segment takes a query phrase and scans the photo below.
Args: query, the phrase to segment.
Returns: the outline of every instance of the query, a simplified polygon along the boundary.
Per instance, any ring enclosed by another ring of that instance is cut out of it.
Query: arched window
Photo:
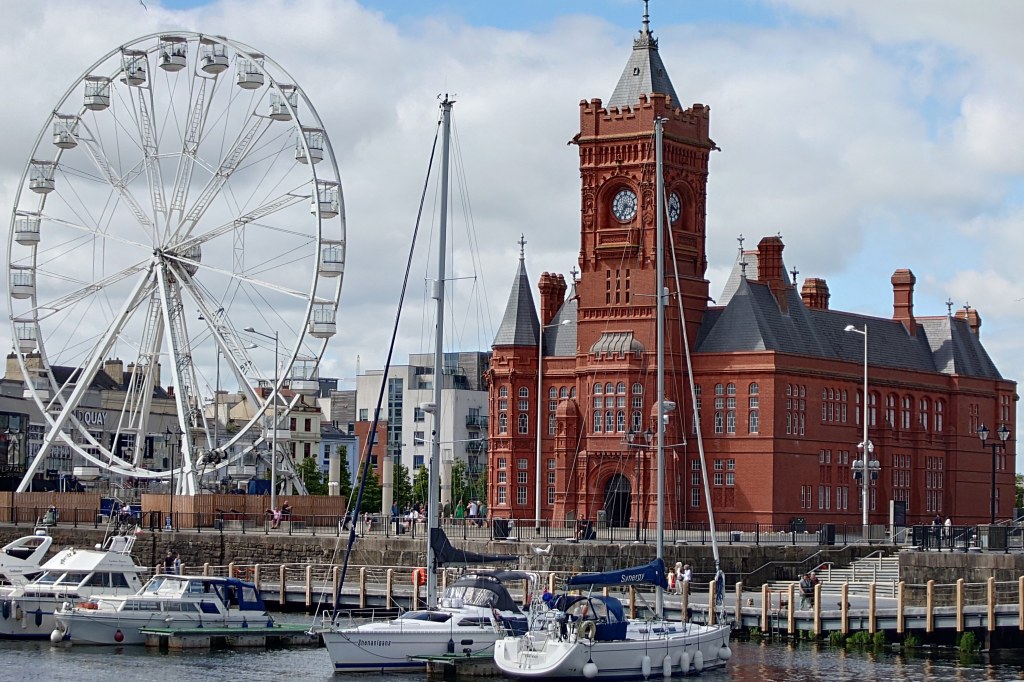
[[[626,428],[626,420],[625,411],[621,410],[617,412],[617,417],[616,430],[619,432],[625,432]]]
[[[877,393],[869,393],[868,411],[869,419],[868,421],[869,427],[877,427],[877,413],[879,398]]]
[[[499,413],[498,426],[498,432],[501,434],[506,434],[508,431],[508,418],[506,412]]]
[[[748,390],[749,395],[759,395],[759,383],[754,382],[749,385]]]
[[[726,425],[727,433],[732,434],[736,434],[736,418],[735,411],[731,410],[727,412],[726,419]]]
[[[529,388],[524,386],[519,388],[518,395],[521,398],[528,398],[529,396]]]
[[[638,432],[641,430],[642,422],[642,412],[639,410],[634,410],[631,414],[631,430]]]
[[[615,414],[614,410],[607,410],[605,413],[605,432],[610,433],[614,432],[615,428]]]
[[[633,395],[643,395],[644,390],[643,389],[643,385],[640,383],[633,383],[631,390]]]
[[[549,398],[553,398],[551,399],[557,398],[558,394],[558,392],[557,388],[553,387],[552,386],[549,390]]]
[[[726,394],[732,396],[736,395],[736,388],[735,384],[731,383],[729,383],[726,388]]]
[[[750,434],[755,434],[759,433],[759,410],[750,410],[748,417],[748,430]]]
[[[508,397],[508,387],[504,385],[503,385],[499,387],[499,397],[505,398]]]
[[[910,396],[904,396],[902,400],[901,411],[901,425],[903,430],[908,430],[911,428],[912,418],[912,405],[913,401]]]
[[[569,392],[567,387],[564,386],[560,388],[559,393],[559,397],[561,398],[565,398],[569,397]]]
[[[716,396],[725,394],[724,393],[724,388],[723,384],[716,384],[715,389],[715,394]]]
[[[715,413],[715,434],[722,434],[724,429],[723,414],[721,411]]]
[[[528,426],[529,422],[528,415],[524,414],[520,414],[518,417],[518,434],[523,435],[528,434]]]
[[[576,389],[575,387],[571,387],[569,393],[569,397],[575,400],[576,396]]]
[[[944,401],[938,399],[935,404],[935,432],[942,433],[944,425],[943,421],[944,419]]]
[[[608,394],[614,394],[614,388],[613,384],[609,382],[605,384],[605,393]]]
[[[595,433],[601,433],[603,425],[603,412],[599,411],[594,411],[593,429]]]
[[[594,384],[593,392],[595,395],[599,395],[603,394],[603,384],[599,383]]]
[[[885,413],[886,425],[891,428],[895,428],[897,423],[895,413],[896,401],[896,397],[893,393],[886,396]]]
[[[619,394],[625,394],[626,392],[626,386],[624,382],[619,382],[616,387],[616,393]]]
[[[928,431],[930,427],[930,413],[931,411],[929,398],[922,398],[920,401],[920,406],[919,423],[923,431]]]

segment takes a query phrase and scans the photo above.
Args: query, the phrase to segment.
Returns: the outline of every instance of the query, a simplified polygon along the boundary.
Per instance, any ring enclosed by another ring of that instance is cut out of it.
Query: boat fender
[[[583,667],[582,671],[584,677],[588,679],[592,679],[596,677],[598,673],[598,668],[596,664],[592,661],[588,661]]]
[[[651,666],[651,660],[649,655],[643,655],[641,662],[641,671],[644,678],[646,679],[650,676],[652,667]]]
[[[64,637],[64,633],[58,625],[50,634],[50,641],[53,643],[60,643]]]
[[[11,603],[7,600],[3,600],[2,604],[0,604],[0,615],[2,615],[3,619],[6,620],[10,617],[11,613]]]
[[[680,656],[680,667],[683,674],[687,674],[690,668],[691,660],[689,653],[683,652]]]
[[[664,658],[663,663],[663,676],[666,678],[670,678],[672,675],[673,666],[672,665],[672,659],[671,654],[667,654]]]
[[[34,620],[37,627],[41,626],[43,619],[43,612],[41,608],[37,608],[35,612],[35,616]]]
[[[16,621],[22,621],[24,618],[24,612],[20,605],[15,604],[14,615]]]
[[[596,636],[597,627],[595,621],[582,621],[579,626],[578,633],[579,638],[586,639],[593,641]],[[648,669],[649,667],[649,658],[648,660]]]
[[[455,651],[455,643],[454,641],[451,637],[448,641],[447,646],[447,653],[452,655]]]
[[[704,665],[704,658],[702,652],[698,649],[693,656],[693,661],[694,669],[698,672],[702,672]]]
[[[114,640],[119,643],[123,641],[124,639],[124,635],[121,629],[119,627],[114,634]]]
[[[426,584],[426,569],[421,567],[413,570],[412,575],[412,580],[413,586],[421,586]]]
[[[718,652],[718,656],[720,660],[726,661],[730,659],[732,655],[732,651],[727,645],[723,645]]]

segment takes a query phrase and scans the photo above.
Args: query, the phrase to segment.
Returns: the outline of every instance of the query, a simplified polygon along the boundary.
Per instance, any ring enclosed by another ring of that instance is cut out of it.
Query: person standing
[[[690,583],[693,578],[692,569],[691,565],[687,563],[688,564],[684,564],[682,572],[682,581],[685,583]],[[687,590],[690,586],[686,585]]]
[[[676,594],[682,595],[683,591],[683,562],[676,562],[673,574],[674,579],[673,584],[670,586]]]
[[[174,557],[171,551],[168,550],[164,559],[163,565],[164,573],[167,574],[173,574],[174,570]]]
[[[456,520],[456,524],[461,526],[465,517],[466,511],[464,506],[462,500],[460,500],[457,505],[455,509],[454,516]]]
[[[805,573],[799,582],[799,586],[801,594],[801,603],[800,608],[805,609],[812,605],[813,605],[814,595],[814,584],[812,580],[812,573]]]
[[[476,500],[471,500],[468,507],[469,520],[471,525],[477,525],[477,517],[479,508],[477,504]]]
[[[173,573],[176,575],[182,575],[182,564],[180,556],[180,553],[176,552],[174,556],[172,567]]]
[[[486,505],[485,501],[481,500],[478,507],[478,525],[483,526],[485,522],[487,511]]]

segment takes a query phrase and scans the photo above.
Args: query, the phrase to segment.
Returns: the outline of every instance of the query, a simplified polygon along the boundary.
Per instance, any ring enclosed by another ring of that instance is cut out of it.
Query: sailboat
[[[707,668],[722,666],[731,656],[729,645],[731,625],[724,623],[705,625],[664,620],[664,590],[668,587],[664,559],[664,436],[666,412],[672,407],[665,401],[664,378],[664,309],[667,290],[664,286],[664,218],[666,211],[663,170],[663,118],[654,120],[656,168],[656,285],[661,291],[656,295],[657,333],[657,558],[648,565],[607,572],[574,575],[568,580],[567,589],[589,588],[586,595],[559,595],[547,615],[549,628],[501,639],[495,645],[495,662],[502,672],[512,677],[543,679],[646,679],[659,668],[665,677],[698,673]],[[593,588],[650,585],[656,588],[656,616],[655,620],[631,621],[626,619],[621,602],[616,597],[593,594]],[[708,496],[716,569],[720,563]],[[707,475],[701,440],[697,440],[706,484]],[[715,583],[724,591],[724,577],[718,568]],[[684,333],[687,366],[691,366],[688,344]],[[715,609],[717,597],[708,607]]]
[[[461,655],[490,654],[495,641],[509,633],[520,634],[527,630],[528,618],[511,597],[503,583],[510,580],[538,581],[535,574],[519,571],[476,571],[463,574],[438,597],[437,570],[445,567],[516,562],[519,556],[482,554],[455,549],[439,525],[440,428],[434,428],[431,446],[427,524],[426,609],[407,611],[394,619],[349,626],[331,625],[320,632],[336,672],[426,671],[425,657],[457,653]],[[432,293],[436,306],[436,328],[434,362],[434,401],[431,409],[436,424],[440,423],[443,368],[444,282],[446,246],[451,100],[445,97],[441,105],[442,149],[437,279]]]

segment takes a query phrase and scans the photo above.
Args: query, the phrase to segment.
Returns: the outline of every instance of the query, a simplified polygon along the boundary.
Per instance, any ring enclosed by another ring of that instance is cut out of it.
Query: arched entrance
[[[605,491],[604,508],[607,524],[611,527],[628,527],[630,522],[631,504],[631,486],[629,480],[621,474],[615,474],[610,478]]]

